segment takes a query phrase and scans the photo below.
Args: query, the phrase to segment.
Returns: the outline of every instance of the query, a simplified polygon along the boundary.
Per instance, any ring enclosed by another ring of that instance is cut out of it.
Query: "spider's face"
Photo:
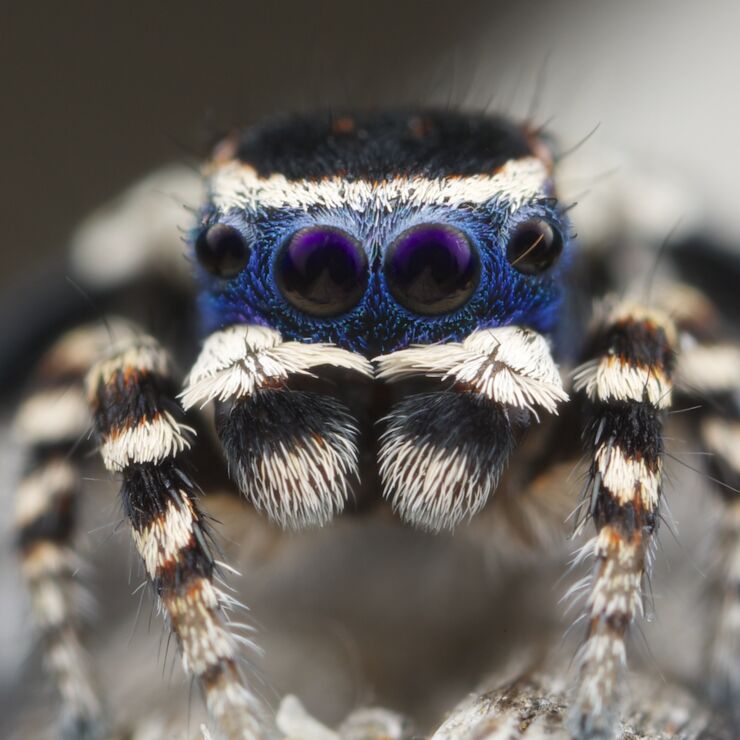
[[[328,343],[370,356],[412,345],[463,339],[479,328],[518,324],[548,333],[556,322],[561,295],[562,272],[569,246],[569,227],[554,198],[550,163],[542,145],[520,128],[501,120],[451,113],[390,114],[292,118],[253,129],[223,145],[209,172],[209,201],[192,238],[202,289],[200,301],[204,326],[208,332],[233,324],[259,324],[278,330],[283,338]]]

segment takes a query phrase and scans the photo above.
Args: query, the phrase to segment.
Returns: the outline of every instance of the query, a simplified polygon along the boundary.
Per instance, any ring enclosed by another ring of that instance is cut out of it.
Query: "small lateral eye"
[[[238,229],[225,224],[214,224],[202,230],[195,241],[195,253],[198,261],[210,274],[223,278],[233,278],[247,265],[251,251],[242,234]]]
[[[275,266],[275,276],[278,287],[286,299],[299,310],[309,315],[324,318],[337,316],[347,312],[361,300],[368,282],[368,261],[365,251],[354,237],[339,229],[327,226],[316,226],[300,229],[287,241],[278,254]]]
[[[389,248],[385,257],[385,276],[389,289],[398,302],[415,313],[422,315],[439,315],[455,311],[467,302],[474,293],[479,282],[480,272],[479,258],[466,235],[458,229],[446,224],[423,224],[411,228],[400,235]]]
[[[554,264],[563,250],[563,239],[560,231],[547,220],[540,218],[532,218],[518,224],[509,236],[506,253],[507,259],[516,270],[527,275],[534,275],[542,273]]]

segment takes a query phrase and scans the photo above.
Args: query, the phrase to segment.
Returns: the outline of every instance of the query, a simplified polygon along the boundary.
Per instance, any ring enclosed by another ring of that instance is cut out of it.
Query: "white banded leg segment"
[[[105,324],[78,327],[66,333],[46,351],[33,371],[34,389],[22,401],[15,415],[14,424],[17,435],[26,447],[52,447],[76,442],[90,429],[91,421],[89,408],[83,387],[82,380],[90,368],[115,339],[130,338],[133,334],[132,326],[120,319],[110,318]]]
[[[47,669],[53,678],[62,700],[61,733],[65,738],[105,738],[109,729],[102,701],[82,643],[85,618],[90,612],[91,597],[82,584],[84,565],[75,551],[76,510],[80,492],[80,473],[73,453],[90,428],[91,421],[81,377],[110,339],[100,327],[85,327],[69,332],[47,351],[34,371],[35,388],[20,405],[15,420],[16,433],[26,449],[28,458],[25,471],[17,489],[14,523],[21,572],[29,592],[32,612]]]
[[[122,476],[121,499],[132,529],[132,536],[151,582],[179,644],[186,672],[197,679],[204,693],[209,712],[224,737],[254,740],[266,736],[266,713],[255,695],[250,691],[238,667],[239,653],[236,639],[229,627],[225,612],[235,603],[215,585],[215,566],[208,547],[208,535],[195,496],[195,485],[183,470],[182,456],[187,452],[193,432],[181,422],[182,411],[176,407],[166,354],[151,338],[143,338],[101,363],[88,374],[87,385],[106,466]]]
[[[294,528],[324,524],[343,509],[350,494],[358,463],[357,425],[344,405],[332,398],[311,393],[290,391],[283,387],[290,376],[310,374],[314,368],[328,365],[372,377],[372,365],[361,356],[328,344],[306,344],[292,341],[282,342],[279,332],[264,327],[244,325],[231,327],[209,336],[190,374],[186,388],[181,397],[186,408],[213,400],[217,401],[217,431],[229,463],[230,473],[239,487],[257,508],[283,527]]]
[[[579,738],[612,738],[626,660],[625,637],[632,622],[642,614],[642,584],[650,562],[652,540],[657,526],[662,491],[663,413],[671,398],[676,332],[668,318],[657,312],[630,305],[618,306],[592,339],[592,357],[575,372],[577,387],[587,396],[593,420],[587,434],[591,464],[583,509],[587,512],[580,525],[592,517],[598,533],[579,554],[579,560],[593,558],[594,566],[586,602],[587,638],[578,655],[579,680],[569,719],[571,731]]]
[[[180,647],[185,671],[198,680],[203,690],[209,712],[225,738],[257,739],[266,736],[266,712],[255,695],[250,691],[238,667],[240,652],[235,638],[227,624],[226,612],[234,601],[214,584],[215,567],[207,545],[208,534],[196,503],[192,482],[179,468],[175,460],[155,465],[136,465],[124,471],[124,481],[121,492],[125,509],[131,523],[133,539]]]
[[[740,387],[740,346],[730,343],[700,344],[694,339],[685,335],[682,338],[682,346],[676,370],[676,387],[687,394],[704,396],[734,394]]]
[[[388,430],[382,435],[379,462],[384,494],[404,520],[422,528],[434,531],[453,527],[478,513],[494,491],[514,444],[513,426],[526,426],[539,409],[554,413],[559,402],[568,399],[545,338],[532,331],[517,326],[475,331],[466,341],[408,348],[377,358],[379,378],[392,382],[409,377],[424,376],[452,382],[454,390],[409,397],[395,406],[388,417]]]
[[[592,403],[624,402],[644,402],[661,409],[670,407],[672,402],[672,377],[677,345],[677,334],[673,325],[662,312],[624,302],[615,306],[608,314],[602,328],[596,331],[590,359],[578,368],[574,374],[574,385],[577,391],[583,391]]]
[[[626,658],[625,634],[634,617],[642,615],[642,581],[647,557],[641,530],[636,530],[629,536],[618,526],[607,525],[603,527],[581,552],[580,557],[592,557],[595,562],[591,591],[586,605],[590,620],[587,640],[581,646],[577,658],[580,671],[580,681],[571,719],[574,734],[579,737],[611,737],[611,728],[615,725],[617,700],[621,695],[621,685]]]
[[[169,360],[166,352],[151,337],[139,337],[119,353],[98,363],[88,375],[86,382],[96,415],[96,428],[106,431],[101,436],[101,454],[106,468],[115,472],[121,472],[130,465],[140,463],[155,463],[172,458],[190,447],[190,438],[194,431],[175,419],[180,409],[172,399],[175,389],[170,378]]]

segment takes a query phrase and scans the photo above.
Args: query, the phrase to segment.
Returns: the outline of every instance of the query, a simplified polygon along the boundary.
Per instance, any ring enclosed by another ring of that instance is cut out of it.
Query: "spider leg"
[[[731,415],[709,415],[701,422],[700,433],[706,449],[714,454],[714,467],[720,469],[721,480],[733,487],[714,486],[721,497],[724,507],[716,549],[716,560],[712,579],[718,608],[709,646],[710,689],[714,698],[730,708],[737,717],[740,712],[740,499],[737,492],[740,486],[740,408],[737,403],[738,389],[735,389],[736,401],[734,407],[729,407]]]
[[[575,372],[575,388],[585,394],[592,419],[586,434],[591,459],[582,526],[592,518],[598,534],[581,550],[580,558],[592,557],[595,561],[587,604],[588,629],[586,639],[579,653],[579,680],[569,719],[572,732],[578,737],[605,738],[613,736],[616,703],[626,661],[625,638],[630,625],[643,611],[642,591],[645,577],[649,572],[662,492],[663,440],[663,412],[670,407],[676,331],[666,314],[623,302],[615,307],[594,335],[588,361]]]
[[[115,353],[97,363],[85,379],[105,466],[122,477],[121,498],[133,539],[161,607],[178,642],[186,672],[197,680],[204,694],[208,712],[225,738],[257,739],[270,735],[270,725],[265,708],[249,687],[238,666],[239,654],[237,639],[229,627],[226,612],[236,603],[217,586],[217,568],[208,546],[208,531],[195,496],[196,486],[185,467],[194,432],[182,422],[182,413],[175,402],[168,355],[151,337],[139,337],[118,347]]]
[[[674,285],[667,297],[680,296],[684,300],[668,300],[680,332],[681,351],[676,370],[676,388],[687,407],[694,408],[691,421],[695,423],[702,448],[711,454],[709,466],[714,487],[723,508],[710,577],[710,584],[716,607],[715,620],[707,647],[708,672],[711,692],[714,698],[738,716],[740,697],[740,495],[740,348],[738,344],[725,339],[720,317],[714,306],[701,294],[686,285]]]
[[[62,699],[62,733],[65,738],[89,739],[109,736],[109,724],[98,685],[94,679],[82,642],[82,625],[86,602],[91,601],[79,575],[84,572],[82,560],[75,550],[76,512],[81,482],[75,451],[89,430],[91,422],[82,382],[83,375],[106,344],[107,334],[99,328],[80,328],[70,332],[57,341],[43,357],[36,370],[33,389],[19,406],[15,422],[18,434],[27,451],[26,469],[18,485],[15,516],[16,539],[22,574],[31,597],[31,605],[47,667],[53,677]]]

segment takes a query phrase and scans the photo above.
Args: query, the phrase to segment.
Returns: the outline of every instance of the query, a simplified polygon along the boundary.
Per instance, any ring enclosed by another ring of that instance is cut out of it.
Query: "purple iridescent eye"
[[[317,317],[330,317],[345,313],[359,302],[366,288],[368,277],[368,265],[366,253],[354,238],[342,230],[326,226],[302,228],[292,236],[279,253],[276,263],[276,278],[279,288],[288,301],[301,311]]]
[[[446,224],[424,224],[410,229],[400,235],[390,247],[385,258],[385,274],[387,283],[392,294],[400,303],[413,312],[425,315],[438,315],[454,311],[467,302],[477,287],[480,274],[479,258],[468,239],[460,230]]]

